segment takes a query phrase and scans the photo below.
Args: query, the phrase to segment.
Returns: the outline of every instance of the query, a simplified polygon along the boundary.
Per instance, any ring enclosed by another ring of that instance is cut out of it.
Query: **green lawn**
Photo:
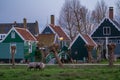
[[[66,66],[62,69],[60,68],[56,65],[51,65],[53,66],[46,66],[45,70],[41,71],[37,70],[38,71],[30,70],[32,71],[27,71],[26,66],[16,66],[15,69],[10,69],[10,66],[0,66],[0,80],[120,80],[120,66],[115,66],[111,68],[107,66],[82,66],[84,65],[80,66]]]

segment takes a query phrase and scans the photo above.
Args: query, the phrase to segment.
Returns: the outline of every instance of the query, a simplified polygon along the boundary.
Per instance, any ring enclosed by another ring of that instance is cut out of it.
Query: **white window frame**
[[[28,48],[29,53],[32,53],[32,42],[28,42],[29,50]]]
[[[111,28],[109,27],[103,27],[103,34],[106,35],[111,35]],[[108,30],[109,30],[109,31],[108,32]]]
[[[11,34],[11,38],[14,39],[15,37],[15,31],[12,31]]]

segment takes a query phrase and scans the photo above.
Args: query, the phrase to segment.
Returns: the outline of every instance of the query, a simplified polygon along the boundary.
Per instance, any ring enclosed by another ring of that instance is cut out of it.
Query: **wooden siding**
[[[49,28],[51,27],[46,27],[42,32],[41,34],[53,34],[54,32]]]
[[[11,59],[10,47],[10,43],[0,43],[0,59]],[[24,52],[23,45],[25,44],[21,43],[16,43],[16,49],[15,58],[18,59],[24,59]]]
[[[37,45],[34,41],[32,44],[32,53],[29,53],[29,46],[27,41],[25,44],[24,42],[24,57],[25,59],[29,59],[30,61],[34,61],[34,59],[35,57],[34,58],[35,52]]]
[[[8,33],[8,35],[5,39],[4,41],[3,39],[3,43],[7,43],[16,42],[24,42],[20,36],[15,32],[15,38],[11,38],[11,34],[12,30],[9,35]]]
[[[73,59],[74,60],[83,60],[84,57],[87,57],[88,53],[86,47],[85,48],[85,43],[81,37],[79,36],[78,38],[71,47],[71,56]]]
[[[90,36],[94,37],[111,37],[120,36],[120,32],[115,26],[109,19],[104,19],[104,20],[100,25],[100,27],[99,25],[95,32]],[[109,35],[104,35],[103,32],[103,28],[105,27],[110,27],[111,29],[111,34]]]

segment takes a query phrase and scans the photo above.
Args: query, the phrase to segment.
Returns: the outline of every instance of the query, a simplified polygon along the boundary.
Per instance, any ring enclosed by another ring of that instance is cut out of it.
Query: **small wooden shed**
[[[96,47],[94,46],[98,46],[96,44],[90,36],[86,34],[81,34],[79,33],[70,45],[69,47],[71,54],[71,58],[74,60],[84,60],[86,58],[87,60],[88,56],[88,52],[87,49],[85,45],[90,45]]]

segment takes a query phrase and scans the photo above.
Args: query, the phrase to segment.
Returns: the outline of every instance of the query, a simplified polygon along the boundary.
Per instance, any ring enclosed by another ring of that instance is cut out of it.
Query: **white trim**
[[[43,31],[48,27],[49,27],[54,34],[56,33],[52,28],[50,24],[49,25],[45,25],[47,26],[41,31],[41,35]]]
[[[100,26],[105,20],[106,19],[108,19],[118,30],[119,31],[120,31],[120,27],[119,29],[117,26],[110,18],[106,17],[98,24],[98,25],[93,31],[90,35],[91,37],[94,33]]]
[[[111,27],[108,26],[109,27],[105,26],[105,27],[103,27],[103,35],[111,35]],[[107,28],[109,31],[107,33]],[[106,32],[106,33],[105,32]],[[108,33],[109,32],[109,33]]]
[[[88,43],[80,33],[79,33],[72,42],[68,48],[69,50],[71,47],[78,38],[79,36],[84,40],[87,45]]]
[[[64,28],[60,27],[65,34],[69,39],[70,41],[71,39],[68,35],[63,29]]]
[[[52,30],[54,34],[57,34],[54,29],[53,29],[51,25],[47,26]],[[55,28],[55,25],[54,26]]]
[[[42,33],[47,26],[48,28],[48,25],[47,25],[41,30],[40,34],[42,34]]]
[[[22,36],[16,29],[14,26],[14,28],[15,32],[21,37],[24,42],[25,40]]]
[[[93,40],[91,36],[88,35],[89,37],[93,42],[96,46],[97,48],[97,43]]]
[[[93,34],[99,27],[104,21],[106,18],[104,18],[98,25],[93,31],[90,35],[91,37]]]
[[[119,29],[118,26],[109,18],[108,18],[111,23],[120,31],[120,27]]]
[[[59,39],[60,37],[58,34],[52,27],[56,27],[56,26],[57,25],[49,25],[51,24],[47,25],[46,26],[42,31],[41,30],[41,34],[46,28],[47,27],[49,27],[53,33],[54,34],[56,35],[57,33]],[[58,27],[60,27],[61,29],[69,39],[70,41],[71,39],[70,38],[65,31],[59,26],[57,26]]]
[[[3,42],[8,36],[11,32],[13,30],[21,37],[24,42],[24,38],[16,31],[15,27],[12,27],[6,35],[5,38],[0,42]]]
[[[26,30],[35,40],[36,42],[37,40],[27,28]]]
[[[57,34],[55,34],[54,41],[53,43],[55,43],[57,38]]]
[[[13,29],[15,27],[12,27],[6,35],[4,39],[1,40],[2,43],[7,37]]]
[[[22,29],[27,31],[35,40],[36,42],[37,40],[28,29],[23,28],[15,27],[16,32],[18,33],[20,37],[21,37],[26,41],[32,41],[30,40],[25,40],[22,36],[16,29]]]

